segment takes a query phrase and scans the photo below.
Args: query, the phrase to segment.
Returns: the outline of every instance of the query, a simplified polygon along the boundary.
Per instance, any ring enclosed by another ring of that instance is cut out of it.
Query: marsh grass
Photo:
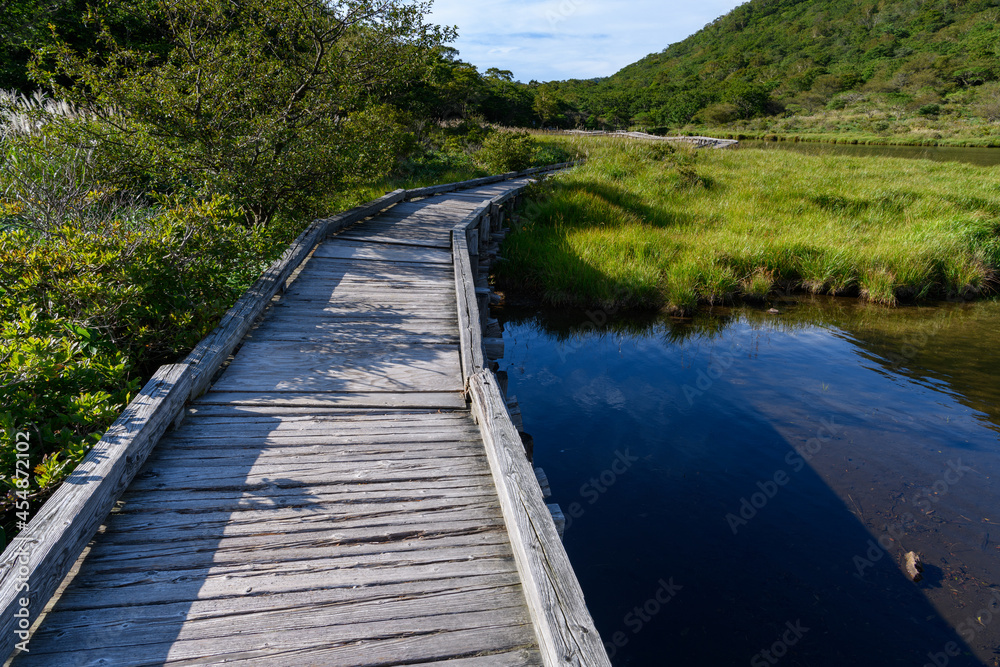
[[[967,298],[993,291],[1000,262],[1000,185],[996,168],[900,159],[813,156],[759,150],[665,152],[661,144],[592,138],[549,139],[590,158],[586,165],[560,175],[535,190],[534,199],[522,217],[523,226],[506,241],[496,278],[504,287],[531,290],[549,303],[666,309],[688,313],[700,303],[724,303],[739,299],[761,300],[777,290],[856,296],[883,305],[928,298]]]

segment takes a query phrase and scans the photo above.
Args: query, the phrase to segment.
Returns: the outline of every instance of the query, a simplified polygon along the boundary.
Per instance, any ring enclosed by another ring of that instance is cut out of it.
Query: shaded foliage
[[[267,223],[279,212],[306,209],[315,190],[327,191],[386,175],[402,148],[402,128],[396,111],[378,104],[421,69],[422,54],[450,34],[423,22],[425,5],[400,2],[355,2],[330,5],[323,0],[248,0],[237,4],[216,0],[151,0],[150,28],[157,32],[160,49],[152,50],[121,44],[109,25],[107,8],[89,10],[85,23],[94,29],[100,49],[81,54],[64,40],[42,50],[42,59],[32,65],[33,76],[55,91],[56,95],[92,112],[89,122],[63,123],[65,141],[93,145],[103,164],[114,165],[131,183],[115,178],[116,186],[131,187],[137,178],[147,187],[174,192],[186,190],[202,196],[217,192],[232,196],[253,223]]]

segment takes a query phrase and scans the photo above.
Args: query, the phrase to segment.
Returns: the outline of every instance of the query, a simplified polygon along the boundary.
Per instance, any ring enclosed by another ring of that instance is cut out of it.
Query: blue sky
[[[431,19],[437,24],[458,26],[460,37],[452,46],[461,51],[461,58],[478,66],[481,72],[493,66],[513,71],[516,79],[526,82],[532,79],[542,81],[609,76],[625,66],[685,38],[743,2],[735,0],[644,0],[626,1],[610,0],[435,0]]]

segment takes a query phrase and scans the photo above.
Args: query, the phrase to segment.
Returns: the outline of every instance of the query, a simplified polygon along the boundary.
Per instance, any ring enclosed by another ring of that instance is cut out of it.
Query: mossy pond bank
[[[629,318],[601,312],[505,307],[502,314],[507,350],[502,363],[535,444],[535,464],[545,470],[569,523],[565,541],[595,619],[616,665],[831,665],[996,665],[1000,646],[1000,336],[1000,303],[946,304],[886,309],[844,298],[804,297],[773,303],[780,315],[756,308],[715,309],[685,323],[659,317]],[[900,568],[904,553],[921,552],[926,564],[924,581],[912,583]]]

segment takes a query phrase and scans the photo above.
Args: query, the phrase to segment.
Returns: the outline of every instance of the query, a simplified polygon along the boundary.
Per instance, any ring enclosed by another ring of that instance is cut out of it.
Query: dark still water
[[[599,314],[505,310],[506,369],[535,445],[535,465],[544,468],[569,522],[565,543],[614,665],[914,665],[998,665],[1000,660],[1000,314],[1000,303],[891,310],[859,306],[854,300],[826,298],[779,304],[780,316],[749,309],[720,311],[692,322],[615,320]],[[905,552],[923,554],[925,580],[913,584],[900,567]]]
[[[931,147],[911,146],[880,146],[824,143],[825,142],[772,142],[749,140],[744,140],[739,143],[739,148],[747,148],[773,150],[788,150],[813,155],[841,155],[861,157],[893,157],[915,159],[924,159],[945,162],[962,162],[985,167],[1000,165],[1000,148]]]

